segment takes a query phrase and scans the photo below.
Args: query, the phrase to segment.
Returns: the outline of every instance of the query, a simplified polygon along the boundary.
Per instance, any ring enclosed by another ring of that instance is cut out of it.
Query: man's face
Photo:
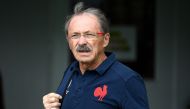
[[[84,63],[92,63],[97,60],[100,56],[104,54],[104,48],[108,45],[109,41],[109,36],[108,32],[107,34],[102,33],[101,28],[100,30],[100,25],[97,19],[94,15],[85,13],[85,14],[74,16],[76,17],[73,17],[68,27],[68,34],[67,38],[69,45],[70,48],[73,54],[78,61]]]

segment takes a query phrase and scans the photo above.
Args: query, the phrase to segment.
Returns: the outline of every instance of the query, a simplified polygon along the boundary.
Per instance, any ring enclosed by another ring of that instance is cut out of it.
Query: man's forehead
[[[75,16],[71,19],[71,20],[69,24],[68,31],[73,32],[71,33],[76,32],[85,32],[94,30],[98,30],[100,29],[100,25],[97,19],[97,17],[91,14],[83,14]]]
[[[84,33],[92,33],[92,31],[88,30],[87,31],[79,32],[80,31],[73,32],[73,34],[77,34]]]
[[[98,19],[95,15],[88,13],[85,13],[81,14],[73,16],[70,22],[70,24],[73,22],[77,23],[75,22],[83,23],[81,22],[86,23],[89,21],[90,22],[94,22],[98,23]]]

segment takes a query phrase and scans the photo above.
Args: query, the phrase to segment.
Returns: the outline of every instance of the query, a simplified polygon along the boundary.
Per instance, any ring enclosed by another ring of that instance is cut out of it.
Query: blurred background
[[[70,55],[64,33],[64,23],[66,15],[70,14],[73,4],[76,0],[11,0],[7,1],[1,1],[0,6],[0,75],[0,109],[43,109],[42,98],[45,94],[56,90],[62,78],[64,71],[70,62]],[[149,0],[144,0],[147,4],[152,3],[148,6],[154,6],[149,8],[152,14],[148,17],[149,19],[144,24],[143,28],[146,28],[146,25],[151,25],[148,31],[152,34],[147,34],[153,37],[150,41],[150,48],[140,50],[137,54],[145,52],[150,50],[151,55],[150,58],[145,57],[145,59],[140,61],[141,64],[151,61],[148,65],[145,70],[151,69],[151,74],[144,77],[147,89],[150,107],[150,109],[190,109],[190,87],[189,83],[190,71],[190,31],[189,27],[190,23],[190,13],[189,0],[156,0],[153,2]],[[123,23],[120,21],[125,21],[124,24],[132,24],[127,20],[131,20],[131,22],[136,21],[129,19],[119,20],[118,25]],[[109,8],[109,9],[105,10],[108,14],[110,16],[109,10],[114,10],[107,1],[108,5],[103,4]],[[122,4],[122,0],[118,0],[113,3]],[[113,15],[112,19],[117,22],[117,16]],[[145,33],[140,38],[147,37]],[[146,10],[146,5],[143,5],[145,10]],[[152,24],[147,24],[149,20]],[[101,0],[97,0],[98,4]],[[121,11],[125,12],[125,8]],[[149,42],[145,41],[145,45]]]

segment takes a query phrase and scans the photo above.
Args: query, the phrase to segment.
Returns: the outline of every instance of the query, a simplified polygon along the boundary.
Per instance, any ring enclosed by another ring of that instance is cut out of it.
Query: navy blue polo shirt
[[[71,70],[67,72],[72,74],[72,75],[69,80],[65,75],[62,81],[66,78],[67,78],[68,82],[65,89],[64,96],[64,100],[63,98],[61,109],[149,109],[149,108],[146,91],[144,83],[142,78],[135,72],[129,68],[118,61],[116,59],[114,54],[112,53],[106,53],[106,54],[108,58],[96,69],[87,71],[82,76],[79,68],[79,64],[80,63],[76,62],[70,66],[67,70]],[[60,85],[59,89],[58,87],[58,92],[64,88]]]

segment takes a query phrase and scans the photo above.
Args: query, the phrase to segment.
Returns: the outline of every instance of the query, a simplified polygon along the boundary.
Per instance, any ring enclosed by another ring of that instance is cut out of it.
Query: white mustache
[[[84,44],[82,45],[78,45],[76,49],[77,52],[88,52],[92,51],[92,49],[86,45]]]

